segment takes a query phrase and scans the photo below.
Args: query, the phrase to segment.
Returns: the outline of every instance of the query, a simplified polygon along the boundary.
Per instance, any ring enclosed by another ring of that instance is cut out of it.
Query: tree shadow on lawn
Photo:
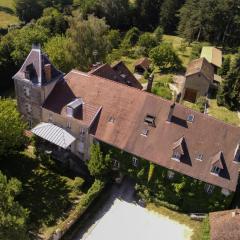
[[[4,12],[8,14],[14,15],[15,14],[13,10],[12,9],[8,7],[0,6],[0,11]]]
[[[50,226],[56,223],[56,220],[63,216],[64,213],[71,204],[69,197],[70,190],[66,183],[66,181],[59,175],[44,168],[40,167],[37,169],[33,170],[27,182],[23,186],[23,191],[19,199],[22,204],[25,208],[29,209],[30,213],[29,218],[29,222],[32,228],[40,229],[43,225]]]

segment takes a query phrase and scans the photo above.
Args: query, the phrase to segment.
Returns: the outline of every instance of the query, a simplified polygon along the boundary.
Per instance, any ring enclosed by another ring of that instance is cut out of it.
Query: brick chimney
[[[46,81],[51,81],[52,77],[51,70],[51,64],[46,64],[44,65],[44,69],[45,77]]]
[[[154,74],[153,73],[149,76],[148,80],[147,87],[146,91],[151,93],[152,89],[153,82],[154,78]]]
[[[168,122],[170,123],[172,119],[173,114],[175,107],[175,102],[171,104],[168,116],[167,121]]]

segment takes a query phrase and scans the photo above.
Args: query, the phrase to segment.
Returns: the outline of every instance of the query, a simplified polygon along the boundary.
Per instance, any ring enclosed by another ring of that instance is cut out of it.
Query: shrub
[[[158,43],[160,43],[162,40],[163,34],[163,30],[160,26],[156,28],[154,32],[155,38]]]
[[[150,50],[151,49],[157,46],[158,42],[156,40],[155,36],[152,34],[147,32],[145,33],[140,36],[137,44],[144,49],[145,49],[144,55],[146,55],[147,56]]]
[[[202,96],[198,98],[196,102],[196,105],[199,110],[199,111],[203,113],[205,109],[207,102],[207,101],[206,97]]]
[[[139,39],[140,33],[139,29],[135,27],[134,27],[130,29],[126,34],[123,40],[122,44],[123,48],[127,48],[132,47],[137,43]]]

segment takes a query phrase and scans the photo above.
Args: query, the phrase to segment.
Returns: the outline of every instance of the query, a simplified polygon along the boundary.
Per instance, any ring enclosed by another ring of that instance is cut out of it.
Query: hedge
[[[105,185],[105,184],[102,180],[95,179],[94,183],[92,185],[86,194],[82,196],[79,202],[76,206],[71,212],[67,219],[60,223],[54,231],[46,240],[59,239],[65,234],[76,221],[80,218],[90,205],[96,197],[100,194],[103,189]]]

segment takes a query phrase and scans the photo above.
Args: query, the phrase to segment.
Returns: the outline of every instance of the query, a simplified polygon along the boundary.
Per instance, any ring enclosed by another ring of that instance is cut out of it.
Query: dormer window
[[[150,126],[155,127],[155,119],[156,117],[149,114],[148,113],[144,119],[144,123],[148,124]]]
[[[240,163],[240,146],[238,143],[234,156],[234,162]]]
[[[194,121],[194,116],[195,115],[191,114],[187,116],[187,121],[191,123]]]
[[[71,124],[68,120],[67,124],[67,128],[70,129],[71,129]]]
[[[115,122],[115,118],[112,116],[111,115],[108,119],[109,124],[110,123],[114,123]]]
[[[82,99],[80,98],[78,98],[68,104],[67,107],[66,112],[68,117],[74,117],[74,116],[81,107],[82,107],[83,103]]]
[[[179,162],[181,157],[181,154],[178,152],[176,152],[174,151],[171,158],[173,158],[171,159]]]
[[[196,160],[201,161],[203,160],[203,154],[199,153],[196,157]]]
[[[221,170],[219,167],[215,166],[213,166],[211,170],[211,173],[218,175],[219,175],[219,174]]]
[[[132,163],[134,167],[137,167],[138,165],[138,159],[136,157],[132,157]]]
[[[147,137],[148,136],[149,130],[147,129],[143,129],[141,133],[142,136]]]

